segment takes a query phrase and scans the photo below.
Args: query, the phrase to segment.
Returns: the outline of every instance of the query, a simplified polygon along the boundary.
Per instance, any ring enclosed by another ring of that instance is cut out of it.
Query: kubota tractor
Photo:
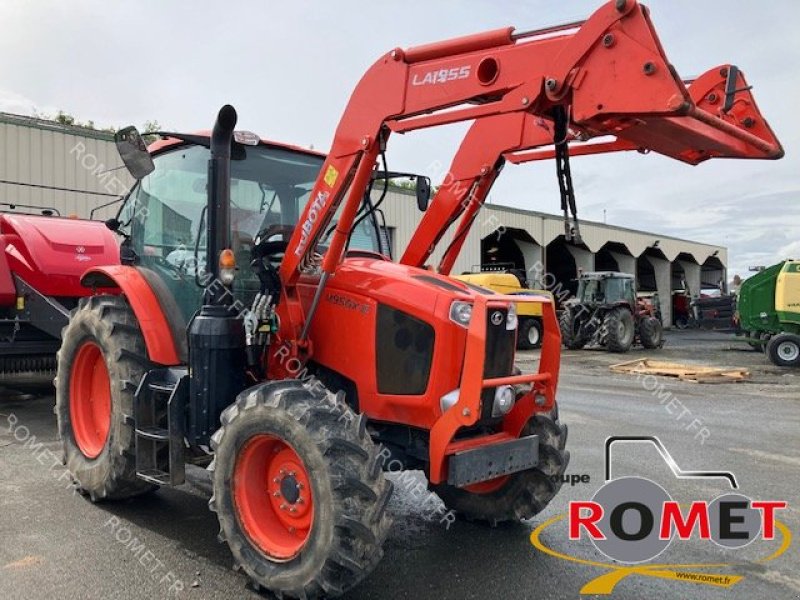
[[[634,275],[615,272],[588,272],[580,274],[576,296],[566,301],[560,317],[561,334],[564,345],[570,349],[579,349],[587,345],[600,345],[612,352],[626,353],[636,342],[648,349],[660,348],[663,344],[663,328],[658,309],[651,303],[639,300],[636,295]]]
[[[542,511],[558,492],[569,457],[556,402],[561,340],[553,306],[547,297],[507,296],[472,287],[424,267],[388,259],[375,219],[389,176],[384,152],[391,134],[474,119],[476,124],[516,117],[503,133],[512,139],[531,118],[544,148],[556,143],[563,163],[568,143],[537,123],[557,122],[579,140],[610,134],[626,143],[695,163],[710,157],[779,158],[783,153],[737,69],[721,66],[705,79],[718,98],[695,98],[668,63],[645,8],[633,0],[617,0],[604,5],[585,23],[525,32],[507,28],[385,54],[365,73],[348,103],[327,157],[235,130],[236,113],[224,106],[210,134],[169,134],[148,150],[132,127],[117,134],[122,158],[137,181],[112,226],[123,238],[120,265],[91,268],[81,281],[98,292],[73,311],[59,354],[56,409],[67,465],[79,489],[95,501],[129,498],[184,481],[186,463],[209,466],[213,477],[212,507],[235,561],[255,583],[285,598],[336,596],[359,583],[378,563],[390,524],[386,510],[392,487],[381,471],[389,465],[421,470],[447,508],[487,522],[528,519]],[[497,174],[498,155],[485,165],[485,139],[477,147],[461,146],[460,155],[473,156],[478,179],[467,202],[438,194],[420,226],[425,242],[414,241],[405,251],[429,256],[460,213],[471,223],[482,193]],[[514,365],[517,325],[516,304],[540,303],[544,328],[538,372],[521,375]],[[457,233],[445,251],[449,260],[462,239]]]

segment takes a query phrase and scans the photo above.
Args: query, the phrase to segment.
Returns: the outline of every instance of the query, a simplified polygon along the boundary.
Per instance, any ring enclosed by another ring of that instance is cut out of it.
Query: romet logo
[[[653,444],[678,479],[709,478],[724,478],[734,490],[739,488],[733,473],[722,471],[685,471],[680,468],[657,437],[625,437],[617,436],[606,439],[605,452],[606,482],[595,494],[591,501],[570,501],[568,515],[559,515],[537,527],[530,540],[537,549],[551,556],[586,565],[608,568],[613,571],[588,582],[581,590],[581,594],[609,594],[622,579],[633,574],[725,587],[738,583],[744,576],[733,573],[703,573],[696,570],[704,568],[735,568],[735,564],[724,563],[681,565],[641,565],[659,556],[674,540],[689,541],[695,534],[698,539],[710,541],[727,550],[742,548],[758,539],[780,542],[779,548],[757,562],[766,562],[783,554],[791,543],[791,535],[787,527],[776,518],[776,511],[787,508],[787,501],[754,501],[739,493],[727,492],[708,502],[704,500],[683,504],[676,502],[664,488],[649,479],[641,477],[611,478],[611,447],[618,442],[644,442]],[[587,535],[599,552],[616,562],[604,563],[564,554],[542,543],[541,532],[566,517],[569,540],[576,541]]]
[[[611,437],[606,442],[606,467],[607,481],[596,493],[591,501],[574,501],[569,503],[569,540],[579,540],[584,531],[598,550],[611,559],[630,564],[646,562],[655,558],[667,548],[675,537],[681,540],[689,540],[696,528],[700,539],[711,540],[724,548],[740,548],[755,540],[760,531],[764,540],[773,540],[775,536],[775,510],[787,508],[786,501],[753,501],[740,494],[726,493],[711,502],[701,501],[692,502],[685,514],[678,503],[657,483],[643,477],[626,477],[610,480],[610,450],[614,442],[652,442],[678,478],[726,478],[734,490],[738,487],[733,473],[718,471],[686,472],[681,470],[658,438],[652,437]]]
[[[295,251],[296,256],[301,256],[306,249],[309,241],[310,233],[312,231],[314,223],[317,221],[321,212],[326,206],[330,193],[320,190],[310,206],[306,218],[301,227],[301,239]]]
[[[470,75],[471,69],[469,65],[448,69],[444,69],[427,72],[421,79],[418,73],[415,73],[412,79],[412,86],[418,86],[442,84],[457,80],[467,79]]]

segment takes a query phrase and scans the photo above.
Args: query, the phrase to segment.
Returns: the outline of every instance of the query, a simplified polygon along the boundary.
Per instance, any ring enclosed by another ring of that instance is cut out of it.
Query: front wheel
[[[560,490],[564,473],[569,463],[569,453],[565,448],[568,433],[567,427],[559,422],[557,405],[550,412],[534,415],[524,429],[522,435],[539,435],[539,463],[535,468],[493,480],[461,488],[445,484],[432,485],[431,489],[439,496],[448,508],[470,520],[485,521],[492,525],[505,521],[530,519],[544,509]]]
[[[521,323],[519,333],[518,348],[524,350],[541,348],[542,340],[542,324],[537,318],[524,318]]]
[[[789,333],[781,333],[769,339],[766,350],[769,357],[772,363],[778,366],[785,367],[795,367],[800,366],[800,336]]]
[[[255,583],[282,598],[337,597],[360,582],[378,564],[391,521],[385,511],[393,486],[383,476],[377,450],[366,431],[366,420],[354,414],[340,398],[329,393],[315,394],[297,381],[280,381],[262,384],[245,391],[221,414],[222,427],[213,435],[211,443],[215,456],[213,467],[213,496],[209,505],[217,514],[220,525],[220,539],[226,540],[235,560]]]

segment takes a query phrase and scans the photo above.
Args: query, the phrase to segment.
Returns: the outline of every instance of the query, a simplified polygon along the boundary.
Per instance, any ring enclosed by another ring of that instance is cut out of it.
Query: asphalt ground
[[[744,598],[797,599],[800,595],[800,554],[796,542],[774,559],[782,540],[758,541],[739,551],[722,550],[709,541],[674,542],[656,561],[663,565],[692,565],[625,574],[585,540],[569,541],[564,520],[551,521],[566,511],[569,500],[589,500],[604,481],[603,446],[608,435],[658,435],[682,470],[731,470],[739,481],[739,492],[756,500],[786,500],[790,507],[777,515],[792,533],[800,533],[800,449],[800,372],[772,368],[763,355],[719,334],[692,331],[671,333],[663,350],[655,352],[634,351],[622,357],[592,350],[564,352],[559,393],[562,420],[569,425],[570,480],[544,512],[529,522],[488,527],[459,520],[451,524],[425,492],[422,475],[395,476],[396,490],[390,506],[395,520],[378,569],[346,597],[354,599],[580,598],[583,587],[602,575],[620,576],[609,597],[634,600],[646,598]],[[47,387],[33,391],[33,397],[0,398],[0,599],[262,598],[249,587],[245,576],[231,570],[232,558],[226,546],[218,543],[216,516],[207,510],[208,484],[204,471],[191,471],[191,483],[132,501],[94,505],[73,491],[60,463],[52,393]],[[680,503],[711,499],[730,490],[725,480],[677,480],[651,446],[631,443],[613,455],[613,476],[640,475],[658,482]],[[640,356],[751,369],[752,379],[746,383],[699,384],[610,373],[608,365]],[[674,578],[675,571],[744,577],[728,588]],[[537,352],[525,352],[518,357],[524,371],[536,369]],[[533,547],[530,538],[534,530],[545,549]]]

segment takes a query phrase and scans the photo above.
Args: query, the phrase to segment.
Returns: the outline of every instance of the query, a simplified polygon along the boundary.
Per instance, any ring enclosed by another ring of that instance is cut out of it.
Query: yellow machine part
[[[527,289],[521,286],[516,276],[510,273],[499,273],[489,272],[487,273],[481,273],[452,276],[455,279],[483,287],[502,294],[519,294],[521,293],[542,295],[552,298],[552,294],[548,291]],[[541,317],[542,313],[541,305],[537,303],[523,303],[517,305],[518,313],[519,316]]]
[[[800,322],[800,261],[787,261],[778,275],[776,284],[775,295],[775,309],[782,321]]]

